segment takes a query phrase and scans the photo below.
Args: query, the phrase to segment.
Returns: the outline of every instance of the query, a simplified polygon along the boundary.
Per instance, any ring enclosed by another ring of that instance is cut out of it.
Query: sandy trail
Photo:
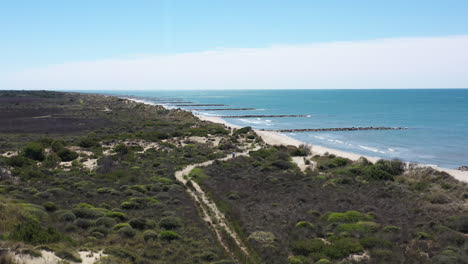
[[[250,255],[247,249],[240,238],[232,228],[227,223],[226,217],[224,215],[217,207],[215,203],[209,199],[201,187],[195,182],[185,178],[195,167],[203,167],[211,165],[215,160],[211,160],[202,163],[189,165],[183,169],[175,172],[175,179],[185,185],[190,181],[193,188],[186,188],[187,191],[200,206],[203,219],[208,223],[212,225],[219,242],[225,249],[228,252],[235,256],[233,252],[229,248],[224,241],[222,237],[223,228],[226,232],[247,257]],[[248,152],[236,153],[236,157],[243,156],[248,156]],[[216,160],[221,161],[229,160],[233,158],[230,154],[229,156]],[[261,147],[257,147],[251,151],[257,150]]]

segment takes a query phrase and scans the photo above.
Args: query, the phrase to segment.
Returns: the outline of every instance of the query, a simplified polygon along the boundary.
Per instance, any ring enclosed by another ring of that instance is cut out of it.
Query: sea
[[[283,90],[194,90],[116,91],[91,91],[101,93],[139,98],[151,102],[159,103],[163,97],[165,101],[178,100],[187,101],[193,104],[223,104],[227,106],[199,107],[184,106],[178,107],[184,109],[245,108],[255,108],[255,110],[244,110],[240,111],[228,110],[221,111],[199,110],[194,113],[209,116],[244,115],[309,115],[305,117],[273,118],[269,117],[247,118],[226,118],[227,122],[241,126],[250,126],[257,129],[295,129],[318,128],[363,127],[408,127],[408,130],[384,130],[283,133],[289,136],[307,143],[370,156],[414,162],[447,168],[455,168],[468,164],[468,89],[425,89],[351,90],[347,89],[325,90],[302,90],[287,89]]]

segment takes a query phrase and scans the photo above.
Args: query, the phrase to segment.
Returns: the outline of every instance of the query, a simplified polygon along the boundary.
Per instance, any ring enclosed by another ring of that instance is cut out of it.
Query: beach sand
[[[308,144],[304,142],[295,139],[283,134],[271,131],[267,131],[255,130],[256,133],[262,138],[265,143],[272,145],[290,145],[294,146],[305,145],[311,147],[312,152],[315,156],[315,154],[322,155],[326,153],[332,154],[352,160],[357,160],[362,157],[367,159],[372,162],[377,162],[380,158],[379,157],[367,156],[325,147],[321,146]],[[424,167],[431,167],[434,169],[445,172],[451,175],[456,179],[463,182],[468,182],[468,171],[464,171],[453,169],[444,168],[423,164],[419,164],[419,166]],[[195,114],[193,114],[197,117],[202,120],[222,124],[228,127],[233,128],[241,128],[241,126],[234,125],[229,123],[222,119],[218,117],[212,116],[206,116]],[[155,103],[129,98],[124,98],[126,99],[141,103],[156,105]]]

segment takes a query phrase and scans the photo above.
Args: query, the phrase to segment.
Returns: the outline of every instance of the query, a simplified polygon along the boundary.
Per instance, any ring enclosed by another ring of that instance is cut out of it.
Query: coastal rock
[[[462,166],[458,168],[457,169],[457,170],[464,171],[468,171],[468,166]]]

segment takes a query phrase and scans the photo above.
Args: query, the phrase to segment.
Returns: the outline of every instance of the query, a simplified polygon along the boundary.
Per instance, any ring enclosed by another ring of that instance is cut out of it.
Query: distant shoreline
[[[264,131],[257,129],[253,130],[262,138],[265,143],[272,145],[290,145],[294,146],[305,145],[311,146],[313,154],[322,155],[326,153],[332,154],[352,160],[357,160],[362,157],[367,159],[372,162],[375,162],[383,158],[358,154],[354,153],[321,146],[319,145],[314,145],[298,140],[277,132],[269,131]],[[430,167],[439,171],[446,172],[458,180],[464,182],[468,183],[468,171],[461,171],[461,170],[445,168],[426,164],[416,163],[422,167]],[[193,114],[201,120],[222,124],[228,127],[235,128],[241,128],[241,126],[235,125],[228,122],[221,118],[213,116],[208,116],[197,114]],[[122,98],[145,104],[165,106],[160,104],[143,100],[126,97],[120,97]]]

